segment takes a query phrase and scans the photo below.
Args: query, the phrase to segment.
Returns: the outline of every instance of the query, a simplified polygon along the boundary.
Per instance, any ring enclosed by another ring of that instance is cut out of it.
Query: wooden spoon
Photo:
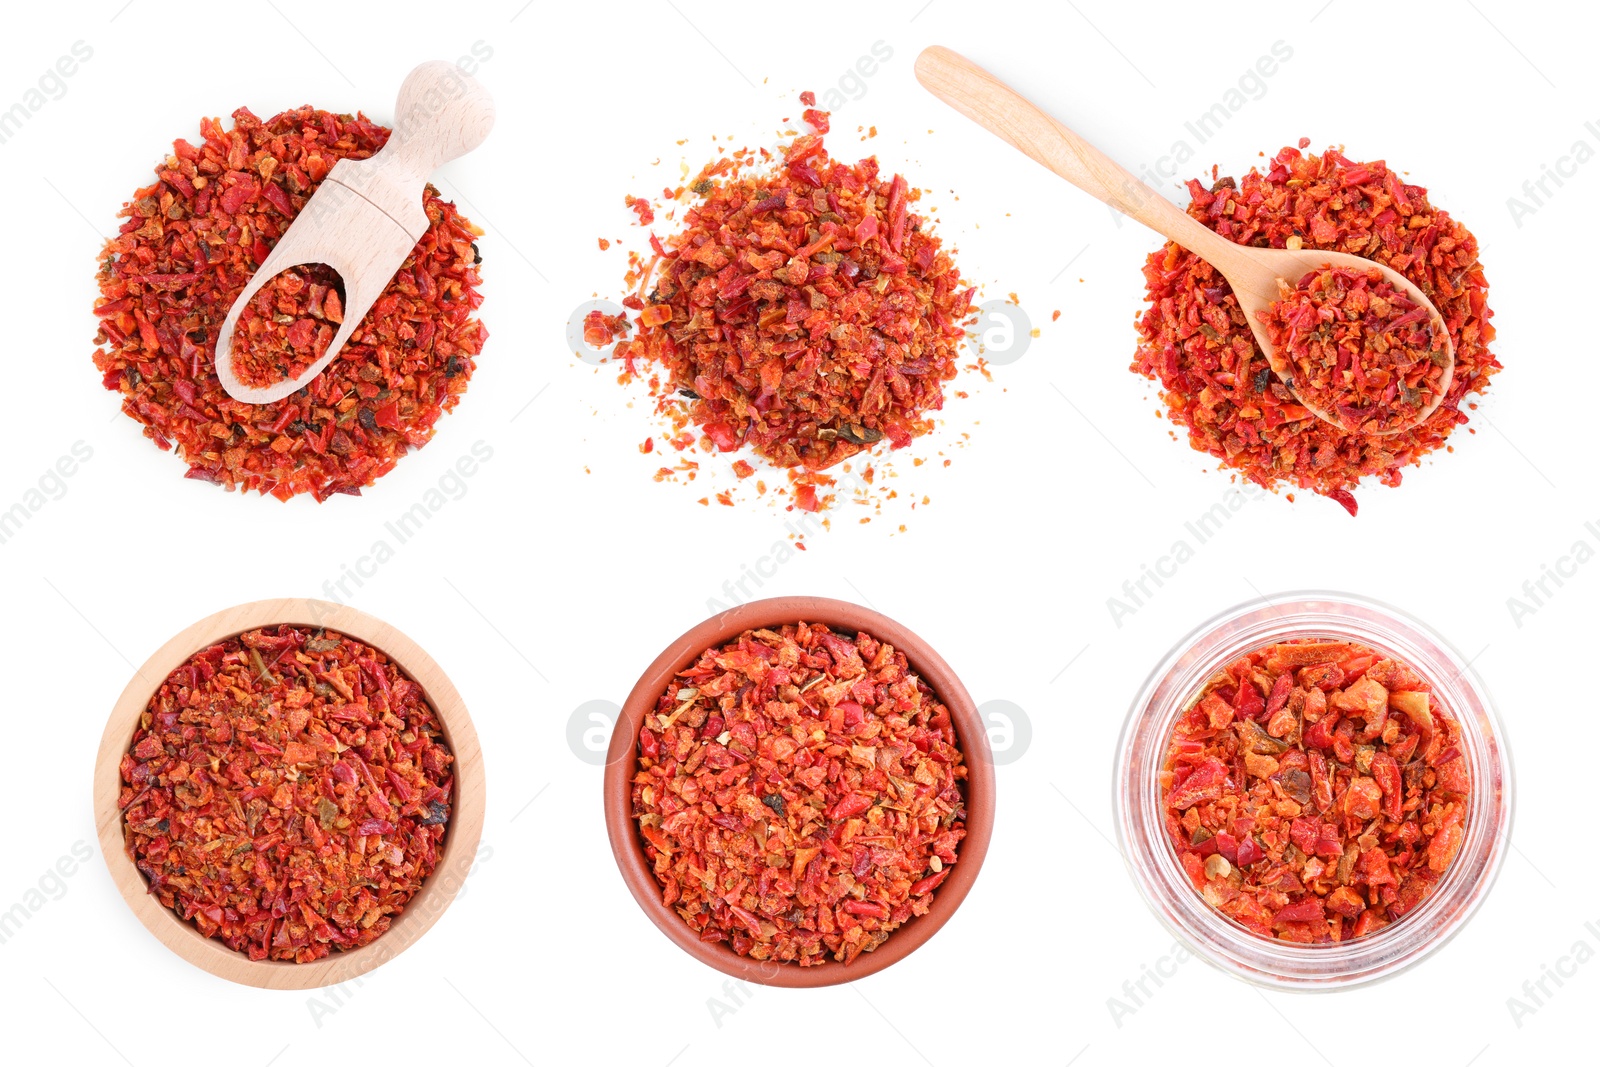
[[[1387,280],[1427,310],[1437,335],[1444,338],[1448,360],[1437,392],[1416,418],[1383,431],[1396,434],[1428,419],[1451,388],[1455,361],[1454,345],[1436,307],[1415,284],[1391,268],[1360,256],[1314,249],[1271,249],[1240,245],[1212,231],[986,71],[950,49],[933,45],[920,54],[915,65],[917,79],[935,96],[1085,192],[1170,239],[1210,263],[1229,283],[1256,341],[1279,378],[1292,389],[1291,366],[1274,345],[1258,315],[1280,299],[1280,280],[1293,287],[1308,273],[1329,266],[1361,271],[1378,269]],[[1301,404],[1319,418],[1347,432],[1338,420],[1299,397]]]
[[[406,78],[397,95],[394,130],[383,149],[366,160],[339,160],[233,304],[219,332],[215,358],[216,373],[225,390],[236,400],[253,404],[271,403],[304,388],[334,359],[430,226],[422,202],[426,181],[437,167],[476,148],[490,132],[495,116],[492,98],[475,80],[450,62],[434,61],[417,66]],[[336,270],[344,283],[343,322],[324,354],[298,377],[258,389],[240,382],[234,370],[231,343],[240,314],[261,287],[288,268],[321,263]]]

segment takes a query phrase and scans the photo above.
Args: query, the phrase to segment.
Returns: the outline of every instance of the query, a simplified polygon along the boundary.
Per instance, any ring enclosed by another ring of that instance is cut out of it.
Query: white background
[[[494,457],[350,599],[428,647],[464,693],[487,751],[489,856],[430,935],[341,998],[236,987],[183,963],[132,918],[97,855],[59,883],[0,950],[0,1038],[9,1060],[146,1064],[221,1055],[238,1064],[400,1062],[703,1064],[773,1056],[953,1064],[998,1054],[1025,1063],[1129,1064],[1250,1057],[1305,1064],[1591,1062],[1600,963],[1586,962],[1518,1026],[1507,1001],[1582,941],[1600,950],[1594,815],[1594,602],[1600,563],[1586,564],[1519,626],[1506,601],[1581,541],[1600,548],[1593,464],[1593,243],[1600,162],[1589,163],[1519,226],[1506,201],[1582,138],[1598,149],[1593,14],[1568,4],[1291,2],[1217,11],[1189,4],[887,2],[883,4],[386,4],[375,21],[344,5],[304,0],[195,7],[104,0],[13,9],[0,43],[0,109],[12,105],[80,39],[94,55],[0,152],[6,402],[0,510],[16,502],[79,440],[94,455],[0,552],[7,716],[0,910],[22,902],[78,840],[94,845],[89,772],[106,715],[136,665],[187,623],[239,601],[323,592],[480,440]],[[874,152],[921,188],[986,299],[1016,292],[1042,333],[1021,358],[946,407],[943,432],[895,458],[902,494],[932,502],[861,526],[850,507],[759,590],[862,600],[910,625],[944,653],[979,701],[1012,700],[1031,718],[1031,748],[999,771],[999,817],[983,877],[949,926],[907,961],[851,987],[727,995],[722,976],[689,959],[649,925],[618,877],[604,837],[599,770],[568,748],[568,716],[586,700],[621,701],[642,667],[780,540],[788,514],[761,501],[701,507],[702,486],[654,483],[647,408],[565,348],[568,313],[591,296],[621,296],[622,253],[598,251],[597,236],[641,241],[621,198],[675,184],[726,140],[773,144],[801,89],[828,90],[880,40],[893,54],[835,117],[834,153]],[[1487,904],[1461,935],[1421,966],[1383,985],[1326,997],[1263,994],[1194,960],[1119,1025],[1107,1001],[1173,949],[1109,844],[1112,749],[1129,701],[1147,671],[1185,632],[1218,610],[1258,595],[1311,586],[1359,591],[1413,611],[1473,659],[1506,720],[1518,769],[1515,847]],[[431,443],[358,499],[247,499],[192,480],[122,415],[90,362],[95,256],[121,205],[178,137],[244,103],[264,117],[302,102],[389,119],[395,87],[416,61],[464,55],[479,40],[494,50],[479,75],[499,100],[499,125],[480,152],[445,169],[440,185],[481,226],[489,342],[465,399]],[[942,107],[914,83],[913,57],[935,41],[962,48],[1134,168],[1190,141],[1186,178],[1216,163],[1232,175],[1301,136],[1404,169],[1481,238],[1504,370],[1468,431],[1396,489],[1363,488],[1358,520],[1311,494],[1256,497],[1120,627],[1106,604],[1229,491],[1229,478],[1169,435],[1150,386],[1127,371],[1151,234],[1107,211]],[[1280,40],[1294,56],[1203,146],[1184,130]],[[866,147],[846,131],[879,128]]]

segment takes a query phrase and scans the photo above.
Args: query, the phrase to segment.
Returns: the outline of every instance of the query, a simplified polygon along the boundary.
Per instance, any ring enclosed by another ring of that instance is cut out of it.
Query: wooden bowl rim
[[[113,708],[101,740],[94,773],[93,800],[101,852],[114,882],[134,914],[165,946],[189,962],[223,979],[258,988],[309,989],[349,981],[366,973],[413,945],[449,907],[469,872],[478,849],[484,818],[486,790],[479,738],[463,701],[444,671],[419,645],[389,623],[350,607],[308,598],[258,600],[228,608],[197,621],[168,640],[135,672]],[[120,763],[142,712],[164,680],[195,653],[248,630],[280,624],[331,629],[383,652],[420,686],[439,719],[447,745],[454,757],[455,795],[440,862],[388,931],[368,945],[303,964],[274,960],[256,961],[203,934],[148,892],[148,883],[125,850],[119,796],[121,785]]]
[[[749,602],[708,618],[673,641],[640,676],[618,716],[607,753],[604,780],[604,803],[608,836],[617,865],[633,897],[652,922],[678,946],[701,962],[737,979],[771,986],[809,988],[842,984],[870,976],[898,962],[926,943],[955,913],[976,880],[992,837],[995,803],[994,765],[984,723],[969,693],[945,660],[908,628],[874,610],[845,601],[811,596],[788,596]],[[851,633],[864,630],[904,653],[911,665],[950,711],[969,773],[966,785],[967,835],[958,849],[960,858],[937,891],[929,911],[897,928],[881,946],[846,965],[833,960],[814,966],[751,960],[740,956],[722,942],[702,942],[672,908],[662,903],[659,886],[644,853],[632,816],[631,779],[636,763],[636,740],[644,718],[655,705],[672,676],[692,663],[705,649],[724,642],[747,630],[803,621]]]

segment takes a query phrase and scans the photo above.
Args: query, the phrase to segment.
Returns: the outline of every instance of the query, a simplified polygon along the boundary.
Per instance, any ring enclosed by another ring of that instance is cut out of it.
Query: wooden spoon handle
[[[935,96],[1088,194],[1185,247],[1227,273],[1238,257],[1238,247],[1194,220],[1181,209],[987,71],[952,50],[933,45],[922,52],[915,63],[916,78]]]

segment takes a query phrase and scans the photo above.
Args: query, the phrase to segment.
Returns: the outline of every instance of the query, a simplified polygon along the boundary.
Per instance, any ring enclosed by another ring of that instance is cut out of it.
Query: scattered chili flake
[[[611,242],[607,239],[603,237],[597,238],[599,250],[604,251],[609,249]]]
[[[259,388],[298,378],[324,354],[343,321],[343,282],[337,272],[323,263],[287,269],[263,285],[241,312],[235,328],[230,353],[238,379],[246,385]]]
[[[1426,306],[1419,305],[1375,268],[1362,271],[1328,267],[1306,274],[1294,288],[1280,279],[1281,298],[1260,314],[1280,355],[1289,364],[1293,390],[1301,401],[1333,418],[1348,433],[1382,434],[1414,422],[1440,393],[1444,372],[1450,361],[1446,338],[1436,333]]]
[[[824,146],[825,112],[806,112],[814,131],[794,138],[770,166],[754,168],[755,155],[742,151],[705,166],[695,187],[704,196],[684,213],[682,229],[664,242],[651,236],[655,259],[629,272],[637,291],[624,302],[639,313],[640,334],[621,351],[631,375],[659,367],[652,380],[660,411],[698,426],[721,452],[749,446],[778,466],[820,471],[886,439],[897,450],[933,427],[928,414],[944,405],[943,383],[955,377],[963,322],[972,310],[972,293],[925,219],[910,209],[920,196],[900,174],[884,180],[875,157],[850,165],[830,158]]]
[[[1243,656],[1214,677],[1174,727],[1162,773],[1165,828],[1187,876],[1208,903],[1261,937],[1308,943],[1343,942],[1405,918],[1432,892],[1461,847],[1471,783],[1459,725],[1412,667],[1359,644],[1308,640],[1269,645]]]
[[[284,625],[250,631],[199,652],[167,677],[150,701],[121,760],[123,826],[126,849],[158,899],[201,932],[256,960],[307,962],[370,943],[389,928],[437,864],[452,807],[452,760],[421,688],[382,653],[340,633]]]
[[[724,645],[707,650],[673,680],[640,730],[632,810],[666,903],[705,941],[726,941],[740,956],[809,966],[833,959],[846,964],[883,943],[899,925],[928,910],[937,886],[948,876],[965,833],[964,781],[967,772],[948,710],[896,649],[864,632],[852,637],[804,623],[746,632]]]
[[[586,343],[596,348],[604,348],[620,337],[626,337],[631,327],[626,314],[610,315],[599,309],[591,309],[584,318],[583,336]]]
[[[647,199],[643,197],[635,197],[631,195],[625,195],[625,205],[636,214],[640,226],[648,225],[654,221],[655,215]]]
[[[400,455],[429,441],[439,415],[457,405],[488,334],[472,313],[480,306],[476,229],[429,185],[423,203],[431,225],[335,362],[303,390],[270,405],[235,402],[221,387],[214,370],[216,334],[238,294],[338,160],[368,158],[385,144],[390,131],[360,116],[338,115],[303,106],[263,122],[244,107],[234,112],[231,129],[215,119],[202,120],[199,146],[180,138],[156,171],[159,181],[138,191],[120,214],[126,220],[100,256],[95,363],[107,389],[123,394],[123,409],[162,450],[174,447],[189,466],[188,477],[285,498],[307,491],[320,501],[335,493],[355,494],[393,468]],[[331,284],[314,270],[295,270],[308,304],[313,286]]]
[[[1160,382],[1169,419],[1187,430],[1189,442],[1260,485],[1309,489],[1333,498],[1354,513],[1353,488],[1369,474],[1387,486],[1399,485],[1404,468],[1446,444],[1449,433],[1468,419],[1462,401],[1468,392],[1482,392],[1501,365],[1488,349],[1495,335],[1477,240],[1464,226],[1428,202],[1425,188],[1407,183],[1383,162],[1357,163],[1333,148],[1319,155],[1284,147],[1263,173],[1254,168],[1240,181],[1224,176],[1208,186],[1191,179],[1189,214],[1237,243],[1267,247],[1324,249],[1362,255],[1394,269],[1416,284],[1441,312],[1457,353],[1453,381],[1439,408],[1418,427],[1393,434],[1346,433],[1308,413],[1282,383],[1260,373],[1268,367],[1225,280],[1200,258],[1170,243],[1150,256],[1144,269],[1150,305],[1139,322],[1139,345],[1131,370]]]

